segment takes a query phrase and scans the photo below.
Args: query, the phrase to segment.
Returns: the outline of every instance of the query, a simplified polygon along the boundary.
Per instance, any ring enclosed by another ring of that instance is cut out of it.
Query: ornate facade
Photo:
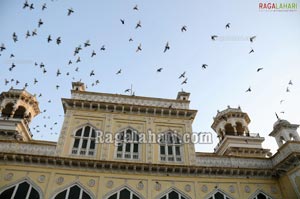
[[[0,96],[0,198],[36,199],[40,198],[55,199],[101,199],[233,199],[261,199],[300,198],[300,138],[297,132],[298,125],[292,124],[285,120],[277,119],[270,135],[275,138],[279,148],[277,152],[273,155],[261,145],[264,140],[260,135],[251,133],[248,127],[250,120],[248,114],[242,111],[240,107],[227,109],[216,114],[211,128],[217,133],[219,141],[213,153],[207,153],[195,152],[194,142],[187,142],[185,138],[193,136],[192,123],[197,111],[189,108],[189,93],[179,92],[176,99],[167,99],[99,93],[85,91],[85,85],[80,82],[73,82],[70,99],[62,99],[65,116],[58,142],[41,141],[32,139],[29,125],[33,118],[40,112],[36,98],[24,90],[11,89]],[[150,142],[150,138],[155,137],[154,142]]]

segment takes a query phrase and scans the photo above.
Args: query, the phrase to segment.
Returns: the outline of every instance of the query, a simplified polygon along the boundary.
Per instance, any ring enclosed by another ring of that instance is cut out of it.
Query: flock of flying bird
[[[73,59],[69,59],[68,64],[69,65],[75,64],[81,62],[81,58],[79,55],[81,51],[91,46],[90,40],[86,40],[85,42],[80,44],[74,48],[73,56],[77,58]],[[28,39],[30,37],[35,37],[38,33],[38,29],[45,25],[43,20],[41,17],[37,22],[37,28],[32,30],[28,30],[25,34],[25,39]],[[48,43],[54,42],[56,45],[60,45],[63,41],[63,38],[60,36],[54,36],[50,34],[44,39]],[[23,5],[23,9],[33,10],[36,9],[40,9],[32,3],[26,0]],[[188,78],[186,75],[186,70],[177,76],[179,80],[180,78],[181,85],[188,83]],[[11,79],[5,79],[3,84],[13,86],[13,84],[17,85],[21,84],[19,80],[13,78]],[[46,65],[42,62],[35,62],[34,66],[39,68],[43,74],[47,73]],[[169,42],[166,42],[162,50],[163,53],[167,53],[171,48]],[[14,43],[19,42],[19,36],[16,32],[12,32],[12,39]],[[0,57],[7,50],[6,46],[3,42],[0,47]],[[39,134],[41,127],[47,128],[47,124],[45,124],[40,126],[38,125],[32,128]],[[66,10],[66,16],[70,16],[74,14],[75,11],[71,8]],[[186,25],[182,25],[179,30],[183,33],[189,30]],[[135,24],[135,29],[139,29],[142,28],[142,23],[140,20]],[[142,50],[142,45],[140,42],[136,49],[136,53],[140,53]],[[219,35],[211,35],[211,41],[213,42],[218,40]],[[130,93],[130,95],[134,95],[132,88],[128,88],[123,91],[126,93]],[[286,89],[286,92],[290,92],[290,86],[293,86],[292,80],[290,80]],[[48,128],[51,130],[51,134],[58,134],[52,131],[57,122],[53,122],[53,124]],[[12,63],[8,69],[11,73],[17,65]],[[96,56],[98,52],[96,50],[92,50],[90,57],[92,58]],[[100,80],[96,79],[91,85],[92,87],[100,84]],[[89,77],[96,76],[95,70],[90,70]],[[208,64],[205,63],[200,66],[204,70],[208,69]],[[251,43],[255,41],[256,37],[256,36],[249,37],[249,42]],[[56,74],[57,77],[62,75],[61,69],[57,69]],[[122,72],[122,67],[114,73],[119,76]],[[41,7],[42,11],[48,8],[45,2]],[[227,23],[225,26],[225,29],[231,29],[231,23]],[[163,72],[163,68],[161,67],[156,69],[156,72],[159,73]],[[106,51],[106,46],[102,45],[100,48],[100,52],[102,51]],[[138,4],[133,7],[133,11],[139,11]],[[125,19],[120,19],[121,25],[125,25],[126,22]],[[12,52],[8,57],[12,60],[15,56]],[[33,85],[37,84],[39,81],[34,77]],[[30,83],[26,82],[24,84],[24,88],[28,87]],[[251,86],[244,92],[252,92]],[[259,67],[256,71],[259,72],[263,70],[263,67]],[[254,53],[254,49],[251,48],[248,54]],[[43,119],[51,119],[50,116],[43,116]],[[79,67],[75,67],[75,72],[79,72]],[[56,84],[54,88],[59,89],[60,85]],[[129,38],[128,42],[133,42],[133,38]],[[42,93],[35,95],[38,97],[42,97]],[[41,113],[46,113],[48,109],[44,109]],[[67,76],[71,75],[71,71],[66,73]],[[280,104],[285,101],[281,99]],[[50,98],[47,103],[51,103]],[[72,80],[75,80],[74,76]],[[283,111],[280,113],[284,113]]]

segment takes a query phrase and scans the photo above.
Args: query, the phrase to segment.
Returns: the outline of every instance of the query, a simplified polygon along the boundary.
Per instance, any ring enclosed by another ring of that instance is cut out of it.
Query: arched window
[[[39,199],[41,198],[39,193],[38,192],[31,184],[26,181],[23,181],[15,185],[11,186],[5,190],[1,193],[0,194],[0,198],[7,199]]]
[[[189,198],[180,193],[176,191],[173,190],[169,192],[163,196],[158,199],[187,199]]]
[[[271,197],[261,191],[258,191],[258,192],[254,194],[255,195],[249,198],[251,199],[273,199]]]
[[[92,199],[92,197],[83,189],[77,185],[73,185],[55,195],[54,199]]]
[[[73,146],[72,151],[71,153],[75,155],[87,155],[91,156],[95,155],[96,141],[96,133],[95,129],[89,126],[84,126],[86,127],[81,128],[75,132],[74,138],[74,142]]]
[[[122,190],[118,191],[115,193],[109,196],[108,199],[140,199],[140,197],[136,194],[130,190],[126,188],[123,189],[120,189]]]
[[[244,135],[244,131],[245,131],[242,124],[239,122],[237,122],[236,125],[236,130],[238,135],[243,136]]]
[[[163,161],[181,162],[182,161],[181,142],[180,138],[174,133],[172,132],[166,132],[168,133],[160,134],[159,142],[160,146],[160,160]]]
[[[10,116],[12,113],[14,105],[13,103],[8,103],[8,105],[7,103],[5,107],[2,111],[2,117],[10,117]]]
[[[116,143],[116,158],[125,159],[139,159],[139,137],[138,132],[130,128],[128,128],[118,133]]]
[[[232,125],[229,123],[228,122],[225,126],[225,131],[226,135],[235,135],[234,129]]]
[[[13,118],[19,118],[23,119],[25,117],[25,113],[26,111],[25,107],[21,106],[19,106],[15,112]]]
[[[220,190],[215,190],[213,193],[209,194],[209,196],[205,198],[210,199],[232,199],[231,197],[227,195],[223,192]]]

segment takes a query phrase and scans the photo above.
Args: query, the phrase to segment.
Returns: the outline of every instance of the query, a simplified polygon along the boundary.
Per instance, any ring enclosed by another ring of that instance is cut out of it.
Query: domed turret
[[[297,132],[297,128],[300,126],[296,124],[292,124],[286,120],[285,120],[278,118],[278,120],[274,123],[273,127],[273,131],[268,135],[274,137],[275,137],[277,143],[280,148],[286,141],[300,141],[300,138],[298,133]]]
[[[36,98],[25,90],[15,89],[11,89],[7,92],[2,92],[0,95],[0,138],[9,139],[15,139],[25,141],[30,140],[32,136],[29,130],[28,126],[31,121],[36,115],[40,113],[40,112]]]
[[[228,108],[222,111],[218,111],[218,112],[211,127],[218,134],[219,142],[216,148],[215,147],[215,152],[220,155],[250,156],[260,157],[264,157],[268,154],[269,156],[270,154],[268,149],[263,149],[261,144],[264,140],[264,138],[259,136],[259,134],[254,134],[249,132],[248,126],[250,122],[250,119],[247,113],[243,112],[240,107],[236,108],[232,108],[228,106]]]

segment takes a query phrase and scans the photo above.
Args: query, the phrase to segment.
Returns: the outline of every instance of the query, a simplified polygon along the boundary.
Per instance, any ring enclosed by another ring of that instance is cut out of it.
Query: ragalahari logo
[[[260,2],[259,5],[259,11],[263,11],[278,12],[290,12],[297,11],[297,3],[275,3],[270,2],[264,3],[265,2]]]

